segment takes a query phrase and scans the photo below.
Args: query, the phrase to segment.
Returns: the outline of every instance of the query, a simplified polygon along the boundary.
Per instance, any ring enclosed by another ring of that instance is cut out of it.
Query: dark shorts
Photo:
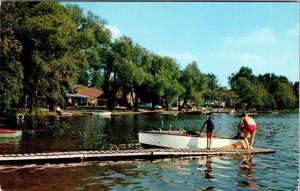
[[[215,129],[211,127],[209,127],[211,128],[207,127],[207,132],[211,132]]]

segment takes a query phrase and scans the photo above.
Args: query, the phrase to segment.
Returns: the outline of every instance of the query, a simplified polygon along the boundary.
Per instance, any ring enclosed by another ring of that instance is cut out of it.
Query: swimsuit
[[[207,125],[207,131],[213,131],[214,129],[214,125],[213,121],[209,120],[206,121]]]
[[[248,131],[252,133],[256,131],[256,125],[251,125],[247,124],[245,128],[242,129],[242,132],[245,133],[247,133],[244,131]]]

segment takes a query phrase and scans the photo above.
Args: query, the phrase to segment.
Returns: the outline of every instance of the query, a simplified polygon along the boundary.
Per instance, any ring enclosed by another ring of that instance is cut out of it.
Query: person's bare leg
[[[212,141],[212,139],[214,131],[215,130],[211,131],[210,136],[210,144],[209,149],[211,149]]]
[[[207,134],[207,148],[205,149],[209,149],[210,141],[209,143],[210,139],[209,141],[210,134],[210,131],[208,131]]]
[[[244,140],[247,148],[245,149],[250,150],[249,143],[247,139],[249,132],[247,131],[245,132],[244,133]]]
[[[256,132],[255,130],[254,132],[250,132],[250,137],[251,135],[250,141],[250,145],[249,145],[251,150],[252,148],[253,150],[253,144]]]

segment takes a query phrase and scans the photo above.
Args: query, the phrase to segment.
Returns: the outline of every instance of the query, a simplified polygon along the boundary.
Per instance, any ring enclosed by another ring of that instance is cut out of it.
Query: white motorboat
[[[176,148],[207,148],[207,138],[206,134],[202,133],[200,138],[196,133],[186,132],[184,130],[176,131],[156,131],[154,130],[152,131],[139,132],[139,141],[142,146],[146,148],[153,147]],[[241,139],[225,137],[217,136],[213,136],[211,148],[245,148],[245,142]]]
[[[108,112],[105,111],[101,112],[91,112],[93,116],[94,115],[105,116],[111,116],[112,112]]]

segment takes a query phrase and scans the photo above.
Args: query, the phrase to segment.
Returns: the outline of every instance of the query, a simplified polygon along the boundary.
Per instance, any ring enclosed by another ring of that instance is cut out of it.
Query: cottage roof
[[[99,96],[103,95],[104,92],[102,90],[94,88],[82,87],[79,87],[75,88],[76,95],[77,94],[78,94],[94,98],[98,98]]]

